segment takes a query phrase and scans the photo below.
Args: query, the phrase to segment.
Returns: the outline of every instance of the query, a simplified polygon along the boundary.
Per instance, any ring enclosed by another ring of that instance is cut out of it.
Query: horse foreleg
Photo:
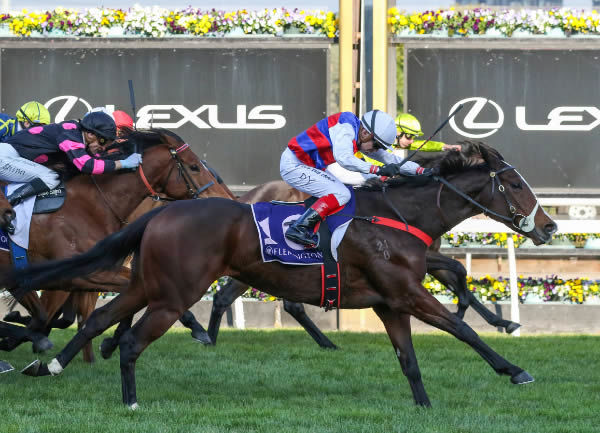
[[[213,345],[216,345],[217,338],[223,314],[233,303],[233,302],[247,290],[249,286],[237,280],[230,278],[229,282],[222,287],[214,296],[212,309],[209,323],[208,332],[209,337]]]
[[[403,372],[407,379],[411,388],[416,405],[430,407],[431,405],[423,384],[420,371],[414,349],[411,336],[410,315],[394,312],[386,306],[381,306],[374,307],[374,310],[383,323],[394,348]]]
[[[34,376],[56,375],[61,373],[62,371],[84,346],[95,337],[99,335],[109,327],[126,318],[132,316],[146,305],[146,301],[141,291],[132,290],[116,297],[104,306],[94,311],[87,321],[85,326],[80,329],[63,350],[48,364],[39,361],[35,361],[23,369],[22,373],[27,375]]]
[[[303,304],[290,301],[283,299],[284,310],[294,318],[308,333],[320,347],[332,349],[337,349],[337,346],[328,339],[314,323],[306,313]]]
[[[207,332],[197,320],[192,312],[188,310],[182,316],[179,320],[185,327],[191,330],[192,337],[197,341],[204,345],[211,345],[212,342]]]
[[[510,363],[494,351],[482,341],[475,331],[471,328],[461,319],[451,313],[428,292],[424,287],[419,286],[420,295],[416,293],[411,297],[411,309],[410,313],[420,320],[453,335],[457,338],[471,346],[498,374],[511,376],[511,381],[516,384],[522,384],[532,382],[534,379],[525,371],[519,367]]]
[[[479,301],[468,288],[466,282],[466,270],[462,264],[455,260],[436,252],[427,251],[426,259],[427,271],[430,275],[434,276],[437,280],[458,296],[458,310],[456,315],[463,320],[466,309],[470,306],[485,319],[488,324],[505,328],[507,333],[511,333],[515,330],[520,327],[520,324],[503,319],[488,309],[482,304]]]
[[[0,350],[7,351],[11,351],[17,347],[22,343],[26,341],[32,341],[39,349],[48,350],[52,348],[52,344],[45,335],[31,331],[28,328],[0,321],[0,337],[4,338],[0,342]]]
[[[135,325],[122,336],[119,341],[120,355],[120,362],[122,386],[122,393],[123,403],[134,410],[138,408],[136,392],[135,375],[135,365],[138,358],[146,347],[165,333],[180,317],[181,313],[175,310],[163,308],[154,310],[150,305],[142,317],[137,321]]]

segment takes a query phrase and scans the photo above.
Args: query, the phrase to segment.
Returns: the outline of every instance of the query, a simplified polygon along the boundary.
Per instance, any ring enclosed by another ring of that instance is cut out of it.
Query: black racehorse
[[[410,325],[411,315],[456,337],[470,346],[499,374],[511,376],[511,383],[522,384],[534,381],[527,372],[498,355],[461,319],[447,310],[421,284],[425,274],[426,244],[405,231],[378,224],[386,219],[404,219],[435,239],[465,219],[483,212],[529,238],[536,244],[548,242],[558,226],[539,206],[537,199],[523,178],[495,149],[483,144],[474,144],[470,158],[452,151],[440,161],[439,175],[429,179],[391,180],[385,183],[376,182],[356,192],[357,216],[377,216],[378,220],[360,219],[351,224],[339,248],[341,271],[341,308],[373,308],[385,326],[417,404],[429,406],[430,402],[423,385],[412,343]],[[275,262],[263,263],[250,205],[226,199],[210,198],[205,200],[183,201],[150,212],[122,230],[104,239],[88,252],[68,259],[34,265],[28,268],[4,273],[2,283],[18,298],[29,290],[68,279],[118,267],[130,253],[135,253],[130,287],[103,307],[95,311],[75,337],[48,365],[36,362],[25,370],[32,375],[59,374],[86,343],[109,327],[147,307],[139,321],[119,337],[123,403],[132,408],[137,408],[135,377],[136,360],[146,347],[170,328],[188,308],[200,299],[212,281],[223,275],[228,275],[283,298],[318,305],[321,300],[321,271],[319,266],[290,266]],[[383,251],[380,246],[382,238],[387,241]],[[438,192],[440,181],[446,188]]]

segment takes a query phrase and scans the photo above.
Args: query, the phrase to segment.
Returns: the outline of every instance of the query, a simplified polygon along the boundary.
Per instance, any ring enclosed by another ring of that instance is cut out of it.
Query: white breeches
[[[56,172],[42,165],[19,156],[18,152],[9,144],[5,143],[0,143],[0,180],[22,183],[30,182],[35,178],[39,178],[51,189],[55,188],[59,183],[59,177]]]
[[[306,165],[299,160],[289,148],[283,152],[280,163],[280,173],[284,181],[293,187],[301,191],[320,198],[329,194],[334,194],[340,206],[344,205],[350,200],[351,196],[350,192],[344,184],[338,179],[332,175],[324,171]]]

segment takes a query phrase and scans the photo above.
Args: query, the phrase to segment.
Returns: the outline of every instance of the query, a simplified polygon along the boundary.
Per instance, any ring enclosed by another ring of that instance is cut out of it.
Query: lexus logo
[[[462,128],[457,125],[455,117],[452,117],[449,124],[455,131],[463,136],[471,138],[482,138],[490,136],[496,132],[504,124],[504,115],[503,111],[499,105],[493,101],[482,97],[472,97],[459,100],[450,110],[451,114],[460,104],[464,104],[468,110],[462,121]],[[478,117],[484,108],[496,111],[497,121],[491,123],[477,122]]]
[[[92,110],[92,106],[86,101],[76,96],[58,96],[51,99],[44,104],[48,110],[54,104],[58,102],[63,102],[53,120],[58,123],[75,117],[69,113],[74,112],[81,113],[80,116]],[[76,111],[73,110],[78,105]]]
[[[159,128],[176,129],[189,122],[199,129],[259,129],[266,130],[283,128],[286,124],[286,119],[282,114],[283,109],[282,105],[260,105],[254,106],[236,105],[235,122],[222,122],[223,113],[218,105],[210,105],[206,104],[194,109],[190,109],[183,105],[147,105],[140,108],[136,114],[137,119],[136,126],[140,128]],[[54,119],[56,123],[79,117],[92,110],[92,105],[78,96],[56,96],[44,104],[49,109],[56,103],[59,107]],[[110,113],[116,110],[114,105],[105,105],[106,110]]]

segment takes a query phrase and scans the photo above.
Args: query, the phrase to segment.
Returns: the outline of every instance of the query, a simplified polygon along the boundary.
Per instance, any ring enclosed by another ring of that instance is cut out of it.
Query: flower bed
[[[518,276],[519,298],[520,302],[527,302],[532,298],[545,302],[563,302],[581,304],[587,301],[596,301],[600,295],[600,280],[592,280],[583,278],[564,280],[554,276],[543,278],[537,278]],[[496,279],[486,274],[484,278],[477,279],[467,276],[467,287],[482,301],[496,302],[510,299],[510,287],[508,279],[500,278]],[[434,295],[452,296],[456,304],[457,299],[452,292],[428,274],[423,284]]]
[[[161,37],[177,35],[200,36],[224,36],[231,33],[251,35],[262,34],[279,35],[291,30],[299,34],[313,34],[326,36],[333,39],[337,34],[337,19],[333,12],[278,9],[267,9],[260,11],[239,10],[231,12],[195,9],[191,7],[181,10],[170,10],[156,6],[143,8],[137,5],[129,9],[92,8],[81,11],[71,9],[57,8],[52,11],[31,12],[24,9],[19,13],[4,14],[0,16],[0,24],[8,28],[12,35],[24,37],[36,36],[54,36],[95,37],[118,36]]]
[[[479,232],[475,233],[459,232],[454,233],[447,233],[443,235],[442,239],[445,244],[454,247],[464,247],[476,245],[480,245],[500,247],[505,247],[509,234],[505,233],[485,233]],[[587,240],[600,239],[600,233],[566,233],[553,235],[552,242],[569,242],[578,247],[584,247]],[[526,242],[527,238],[519,234],[511,234],[516,248],[520,247]]]
[[[593,301],[598,301],[600,296],[600,280],[592,280],[584,278],[565,280],[561,279],[556,276],[551,276],[544,278],[538,278],[518,276],[519,299],[522,304],[533,300],[543,302],[558,302],[578,304]],[[510,287],[508,279],[500,278],[496,279],[487,274],[484,278],[474,279],[470,276],[467,277],[467,285],[470,291],[474,294],[483,302],[493,302],[506,301],[510,299]],[[457,298],[452,292],[431,276],[427,274],[423,282],[424,287],[433,295],[449,297],[457,304]],[[278,299],[251,287],[242,297],[254,299],[260,301],[274,301]],[[211,299],[222,287],[228,281],[226,276],[213,283],[203,299]]]
[[[399,36],[424,35],[434,35],[443,37],[484,35],[498,37],[542,35],[561,37],[575,35],[600,35],[600,15],[595,11],[589,12],[565,8],[544,9],[496,10],[477,8],[463,11],[454,9],[407,13],[391,7],[388,11],[388,20],[392,33]]]

